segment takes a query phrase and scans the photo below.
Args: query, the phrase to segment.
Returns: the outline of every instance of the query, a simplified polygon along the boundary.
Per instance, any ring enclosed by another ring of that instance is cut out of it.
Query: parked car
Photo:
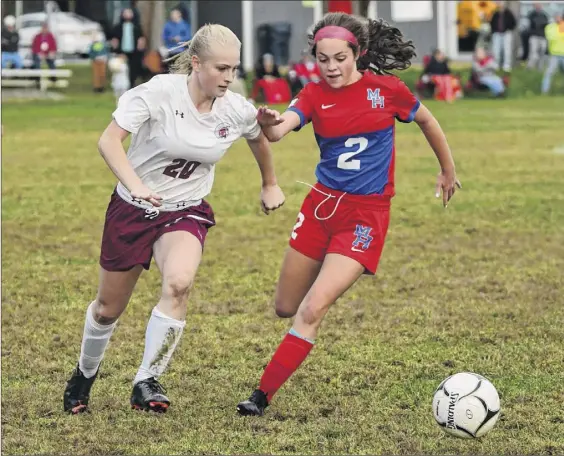
[[[51,31],[55,37],[59,53],[65,55],[79,55],[83,56],[88,54],[90,45],[96,38],[99,33],[103,33],[102,26],[96,22],[71,12],[54,12],[49,15],[49,26]],[[39,12],[20,15],[17,19],[16,26],[20,36],[20,47],[29,52],[34,37],[40,32],[41,26],[47,19],[47,13],[43,12]]]

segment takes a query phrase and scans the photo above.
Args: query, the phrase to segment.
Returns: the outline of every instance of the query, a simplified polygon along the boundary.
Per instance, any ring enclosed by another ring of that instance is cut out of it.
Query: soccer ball
[[[434,417],[438,424],[450,435],[463,438],[477,438],[482,436],[493,428],[500,415],[500,400],[496,389],[491,382],[484,377],[475,373],[463,372],[451,376],[445,379],[435,391],[432,404]]]

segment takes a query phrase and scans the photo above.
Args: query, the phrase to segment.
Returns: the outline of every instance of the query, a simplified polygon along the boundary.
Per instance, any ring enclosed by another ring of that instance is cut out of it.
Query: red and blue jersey
[[[298,114],[301,120],[298,130],[311,121],[320,150],[320,161],[316,169],[316,176],[319,182],[327,187],[352,194],[394,196],[394,180],[395,150],[394,139],[395,119],[407,123],[413,120],[420,104],[417,99],[400,79],[394,76],[377,75],[367,71],[360,80],[350,85],[335,90],[324,82],[307,84],[290,105],[288,109]]]

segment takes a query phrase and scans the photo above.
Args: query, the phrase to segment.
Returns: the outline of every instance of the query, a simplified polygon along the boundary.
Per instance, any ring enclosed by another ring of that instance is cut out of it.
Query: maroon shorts
[[[327,199],[326,195],[312,189],[303,202],[298,218],[291,235],[290,246],[304,255],[321,262],[327,253],[337,253],[355,260],[365,267],[365,273],[372,275],[376,272],[383,248],[389,224],[390,208],[390,197],[375,195],[352,195],[328,188],[319,183],[314,186],[323,193],[333,195],[333,198]],[[337,202],[342,195],[341,201]]]
[[[141,263],[145,269],[149,269],[153,253],[153,244],[165,233],[175,231],[186,231],[191,233],[199,239],[203,248],[208,229],[215,225],[214,214],[209,204],[203,200],[200,205],[190,207],[184,210],[167,212],[162,211],[158,214],[148,214],[145,209],[137,207],[125,201],[114,191],[107,209],[101,248],[100,265],[107,271],[126,271]]]

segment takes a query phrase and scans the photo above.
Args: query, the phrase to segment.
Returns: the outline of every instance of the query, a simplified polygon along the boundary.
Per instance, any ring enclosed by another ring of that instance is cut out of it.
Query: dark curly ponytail
[[[328,13],[314,27],[312,33],[308,36],[313,56],[316,57],[316,47],[314,38],[318,31],[328,26],[335,26],[344,28],[351,32],[356,39],[357,44],[348,42],[355,55],[360,55],[356,65],[359,70],[370,70],[377,74],[390,74],[394,70],[405,70],[411,66],[411,61],[416,55],[412,40],[405,40],[400,30],[391,26],[381,19],[377,20],[360,18],[344,13]]]

